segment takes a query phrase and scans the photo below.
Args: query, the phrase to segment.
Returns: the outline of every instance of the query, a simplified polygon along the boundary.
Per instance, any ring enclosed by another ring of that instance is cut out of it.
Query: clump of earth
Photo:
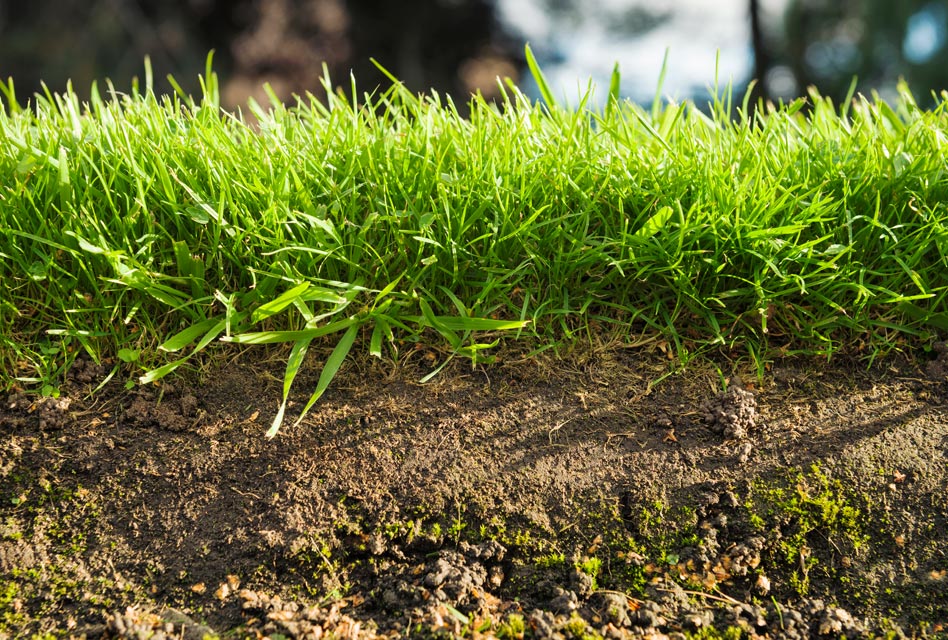
[[[948,377],[941,368],[948,350],[937,346],[929,359],[891,358],[868,367],[857,360],[775,360],[761,378],[724,360],[673,370],[661,354],[638,351],[603,351],[482,366],[449,365],[431,384],[419,384],[423,370],[368,359],[350,361],[306,420],[269,440],[263,437],[282,392],[281,368],[247,360],[126,391],[122,370],[99,390],[113,364],[78,361],[54,398],[11,389],[0,400],[0,639],[46,634],[80,638],[296,638],[461,637],[484,638],[790,638],[935,637],[948,631],[948,418]],[[320,373],[317,359],[301,372],[290,413],[301,408]],[[721,393],[719,371],[729,367],[732,383]]]
[[[741,439],[747,437],[757,424],[757,404],[753,393],[737,385],[732,385],[725,392],[717,394],[703,403],[704,421],[726,438]]]

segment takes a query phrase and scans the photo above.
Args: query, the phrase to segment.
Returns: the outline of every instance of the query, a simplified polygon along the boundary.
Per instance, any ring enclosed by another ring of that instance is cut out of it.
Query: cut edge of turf
[[[199,102],[179,89],[175,96],[155,96],[147,60],[144,85],[123,96],[108,82],[108,100],[93,86],[90,102],[82,105],[74,93],[36,95],[34,109],[19,107],[11,80],[1,86],[0,135],[8,148],[0,163],[16,179],[0,195],[0,224],[6,233],[0,254],[12,269],[0,269],[0,314],[3,387],[30,385],[51,395],[77,354],[116,361],[110,378],[124,368],[141,368],[138,384],[155,383],[214,344],[289,344],[282,401],[267,435],[277,433],[298,372],[313,341],[334,345],[297,424],[319,399],[354,346],[398,360],[397,342],[437,342],[475,363],[491,361],[490,351],[507,338],[526,338],[537,349],[606,335],[625,343],[643,336],[664,340],[679,363],[713,349],[743,349],[758,368],[775,355],[850,350],[871,360],[889,350],[928,345],[948,328],[948,274],[946,97],[925,113],[902,84],[896,107],[860,96],[838,108],[811,89],[809,99],[748,109],[749,91],[732,121],[732,89],[713,90],[709,116],[693,105],[655,100],[650,110],[618,100],[619,70],[615,67],[605,107],[588,107],[592,86],[573,111],[558,104],[528,46],[527,61],[544,101],[535,104],[510,82],[502,83],[500,107],[473,96],[470,119],[461,118],[450,97],[414,95],[383,69],[393,86],[379,94],[344,93],[325,77],[326,103],[307,96],[288,109],[270,92],[271,105],[247,104],[255,123],[222,111],[210,54]]]

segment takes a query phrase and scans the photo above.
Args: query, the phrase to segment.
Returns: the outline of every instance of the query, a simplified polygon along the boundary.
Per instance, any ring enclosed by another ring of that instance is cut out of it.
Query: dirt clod
[[[630,611],[628,598],[623,594],[615,592],[596,592],[590,600],[590,607],[603,619],[618,627],[628,627],[630,623],[629,615]]]
[[[71,397],[66,396],[56,398],[52,397],[44,397],[37,400],[34,406],[39,428],[42,431],[55,431],[65,427],[69,419],[68,411],[72,401]]]
[[[98,382],[107,374],[108,369],[103,363],[95,363],[91,358],[85,357],[78,357],[69,369],[67,377],[68,381],[73,384],[88,386]]]
[[[706,423],[727,439],[743,439],[757,426],[757,402],[753,393],[736,385],[730,385],[726,392],[717,394],[703,405],[703,418]]]

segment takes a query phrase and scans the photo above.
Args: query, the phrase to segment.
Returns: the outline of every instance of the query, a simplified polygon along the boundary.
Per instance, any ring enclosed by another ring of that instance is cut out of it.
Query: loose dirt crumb
[[[107,367],[103,364],[98,364],[89,358],[85,356],[76,358],[69,370],[67,376],[68,383],[88,386],[98,382],[104,378],[107,373]]]
[[[726,392],[718,394],[703,405],[703,416],[706,423],[727,439],[743,439],[756,427],[757,417],[757,402],[753,393],[742,388],[737,385],[731,385]]]
[[[34,406],[39,428],[42,431],[55,431],[64,428],[70,419],[68,411],[72,401],[71,397],[65,396],[57,398],[49,397],[40,398],[36,401]]]

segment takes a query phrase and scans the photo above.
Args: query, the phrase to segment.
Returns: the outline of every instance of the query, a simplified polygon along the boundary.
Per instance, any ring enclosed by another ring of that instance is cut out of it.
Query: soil
[[[352,360],[299,427],[290,426],[319,376],[315,360],[298,378],[287,426],[271,441],[263,437],[282,391],[280,362],[243,358],[223,368],[200,370],[156,385],[125,390],[120,373],[96,392],[111,367],[78,361],[55,399],[13,391],[0,398],[0,637],[171,638],[361,638],[384,637],[557,638],[676,638],[945,637],[948,625],[948,351],[941,344],[932,353],[877,361],[789,359],[772,362],[761,375],[727,358],[673,364],[657,349],[603,349],[478,366],[454,361],[429,384],[417,383],[441,357],[421,350],[398,366],[378,360]]]

